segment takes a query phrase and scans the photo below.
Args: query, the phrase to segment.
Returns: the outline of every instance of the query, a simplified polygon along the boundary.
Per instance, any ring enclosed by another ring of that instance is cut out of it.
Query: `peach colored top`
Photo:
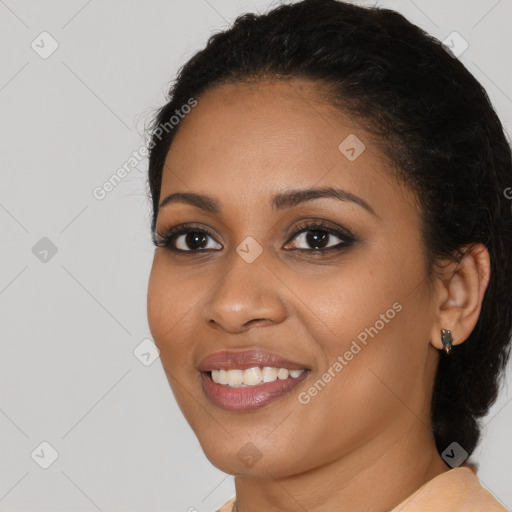
[[[475,473],[470,467],[461,466],[442,473],[425,484],[403,501],[390,512],[509,512],[480,483]],[[219,509],[215,512],[232,512],[235,504],[235,496]]]

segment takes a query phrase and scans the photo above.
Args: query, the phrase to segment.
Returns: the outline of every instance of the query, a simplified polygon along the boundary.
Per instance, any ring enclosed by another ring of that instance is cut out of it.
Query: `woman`
[[[154,260],[148,290],[148,319],[167,376],[178,403],[211,463],[235,477],[236,495],[220,511],[505,511],[498,501],[482,487],[467,461],[479,439],[478,419],[492,406],[510,348],[512,289],[512,215],[503,191],[512,184],[511,154],[501,124],[482,87],[455,57],[439,43],[395,12],[329,0],[306,0],[277,8],[264,15],[242,15],[230,29],[216,35],[182,69],[154,123],[150,145],[149,185],[153,203]]]

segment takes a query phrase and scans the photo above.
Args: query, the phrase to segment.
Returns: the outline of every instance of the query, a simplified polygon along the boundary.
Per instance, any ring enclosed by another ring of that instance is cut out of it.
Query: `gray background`
[[[146,317],[146,290],[153,250],[149,234],[150,211],[145,189],[146,160],[140,163],[101,201],[92,195],[144,143],[143,130],[179,66],[204,44],[211,32],[223,28],[242,12],[265,10],[271,2],[258,0],[122,1],[89,0],[45,1],[0,0],[0,149],[1,159],[0,228],[2,232],[0,286],[0,511],[212,511],[234,494],[233,479],[210,465],[176,405],[158,358],[150,365],[151,356],[135,357],[134,350],[150,335]],[[399,0],[378,3],[395,9],[442,40],[455,30],[470,44],[460,58],[484,86],[508,130],[512,134],[511,0]],[[508,508],[512,507],[511,464],[512,391],[507,386],[485,421],[485,438],[472,459],[480,461],[480,479]],[[51,462],[52,450],[41,442],[48,442],[59,454],[46,470],[39,465]],[[52,42],[45,30],[59,45],[48,57]]]

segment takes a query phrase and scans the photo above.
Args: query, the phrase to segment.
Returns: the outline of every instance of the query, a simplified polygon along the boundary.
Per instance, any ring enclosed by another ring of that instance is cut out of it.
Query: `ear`
[[[437,320],[433,325],[430,339],[433,346],[440,350],[444,349],[441,339],[441,328],[450,329],[453,339],[453,347],[465,341],[474,329],[480,314],[482,303],[490,278],[490,257],[487,249],[482,243],[467,245],[463,250],[464,255],[458,264],[451,261],[443,268],[437,280]]]

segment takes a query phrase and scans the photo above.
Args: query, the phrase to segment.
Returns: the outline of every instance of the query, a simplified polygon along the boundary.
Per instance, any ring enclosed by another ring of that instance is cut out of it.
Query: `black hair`
[[[180,70],[169,92],[168,101],[158,112],[151,127],[148,181],[153,204],[152,233],[155,231],[164,162],[178,126],[163,133],[158,127],[164,125],[177,110],[213,87],[267,77],[285,80],[303,79],[326,85],[329,101],[365,125],[378,138],[381,151],[392,164],[397,176],[413,190],[420,206],[423,223],[423,235],[429,278],[435,273],[436,263],[448,258],[459,262],[466,246],[482,242],[490,252],[491,274],[478,322],[466,341],[454,348],[451,355],[441,355],[435,378],[431,408],[432,431],[440,454],[455,440],[471,455],[480,438],[479,418],[486,414],[496,399],[500,380],[510,353],[512,290],[512,212],[503,192],[512,185],[512,156],[501,123],[483,87],[454,55],[439,41],[392,10],[374,7],[364,7],[335,0],[304,0],[291,4],[283,4],[264,14],[244,14],[228,29],[211,36],[204,49],[196,53]]]

